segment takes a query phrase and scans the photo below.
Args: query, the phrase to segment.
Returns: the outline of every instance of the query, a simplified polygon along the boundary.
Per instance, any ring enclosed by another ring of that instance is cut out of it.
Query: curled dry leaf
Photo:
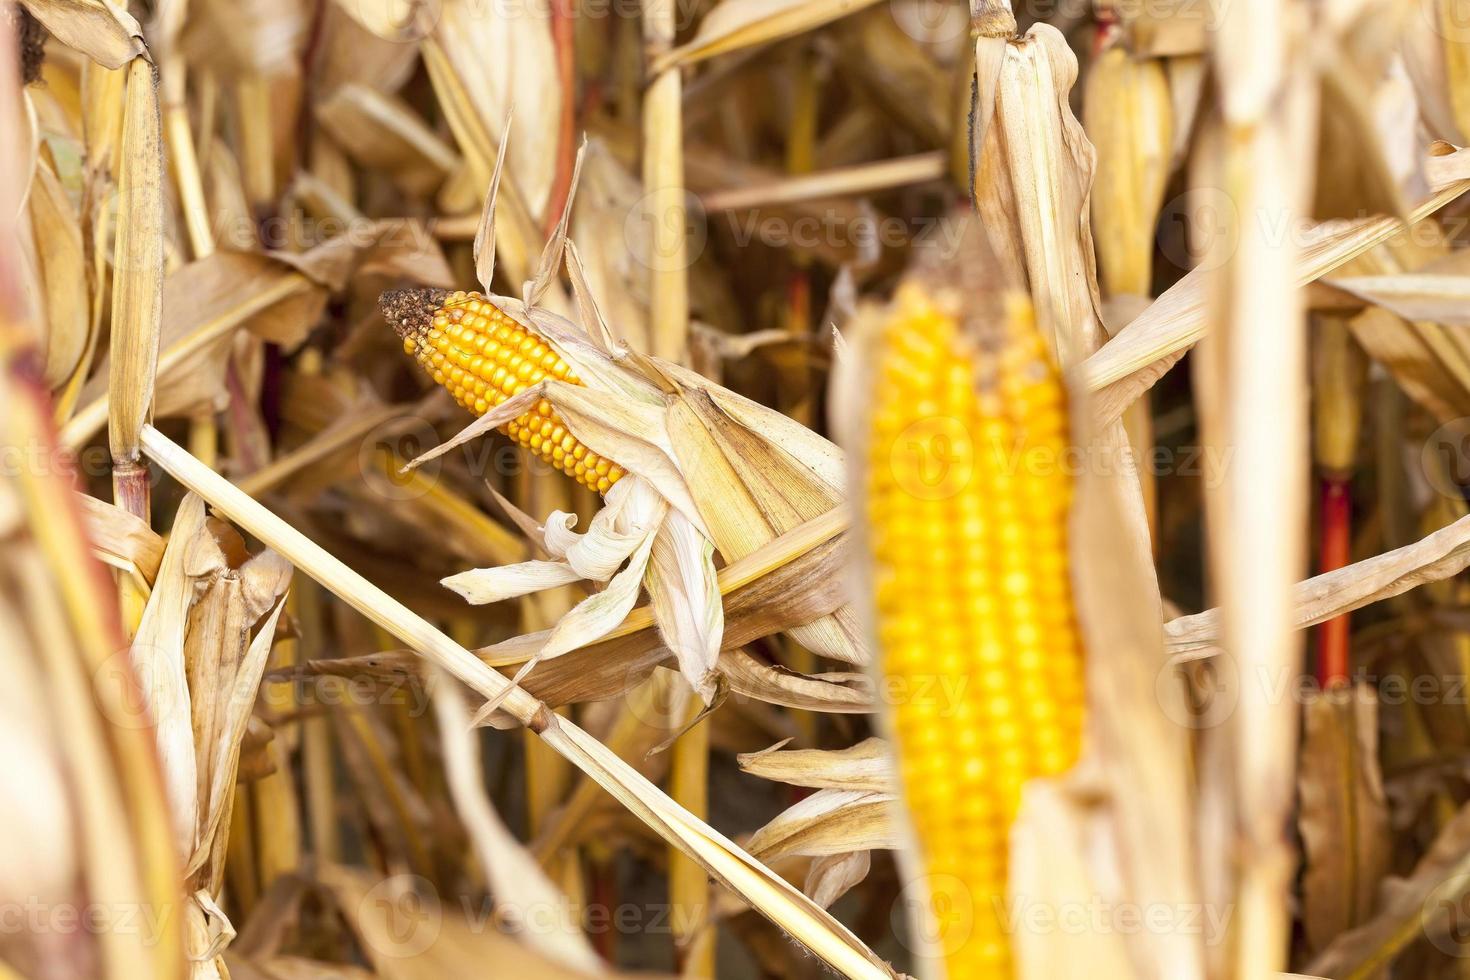
[[[126,9],[107,0],[25,0],[26,9],[53,35],[67,45],[84,53],[99,64],[110,69],[119,69],[135,58],[148,56],[140,25]]]
[[[1369,921],[1350,931],[1341,933],[1306,966],[1309,974],[1361,980],[1374,976],[1408,945],[1422,937],[1445,943],[1455,926],[1457,912],[1470,888],[1470,806],[1459,810],[1440,832],[1408,878],[1391,878],[1385,883],[1379,909]]]
[[[755,2],[724,1],[704,16],[694,36],[689,42],[666,53],[653,64],[652,71],[658,74],[673,67],[691,64],[715,56],[762,44],[815,28],[839,18],[848,16],[870,5],[876,0],[759,0]]]
[[[1425,584],[1457,575],[1470,565],[1470,517],[1464,517],[1412,544],[1297,583],[1293,593],[1294,621],[1298,629],[1308,627],[1369,604],[1391,598]],[[1196,659],[1217,654],[1220,641],[1219,609],[1177,618],[1164,625],[1168,646],[1176,661]]]
[[[1307,941],[1312,949],[1323,949],[1333,938],[1369,920],[1375,904],[1379,886],[1389,867],[1388,814],[1379,762],[1377,697],[1370,685],[1356,684],[1331,688],[1304,704],[1303,764],[1298,776],[1300,807],[1297,819],[1304,849],[1303,915]]]
[[[139,574],[149,583],[155,582],[164,551],[164,541],[142,519],[120,508],[87,495],[77,494],[76,499],[82,518],[86,524],[88,537],[101,560],[115,567]]]
[[[762,752],[737,755],[737,761],[744,772],[764,778],[806,787],[883,793],[892,791],[896,776],[891,749],[880,738],[869,738],[849,748],[835,751],[811,749],[785,750],[779,744]]]
[[[1093,411],[1100,419],[1113,419],[1150,387],[1204,335],[1206,328],[1206,271],[1202,268],[1190,273],[1156,299],[1152,305],[1073,371],[1076,382],[1094,394]],[[1297,276],[1298,284],[1310,283],[1384,241],[1401,229],[1402,223],[1394,217],[1370,217],[1344,221],[1325,222],[1302,230],[1303,245]],[[1410,212],[1410,225],[1438,211],[1470,188],[1470,181],[1459,181],[1443,189],[1417,204]]]
[[[747,844],[752,855],[768,863],[787,856],[800,855],[817,857],[844,854],[859,850],[890,849],[898,846],[897,796],[887,792],[823,789],[795,804],[754,833]]]

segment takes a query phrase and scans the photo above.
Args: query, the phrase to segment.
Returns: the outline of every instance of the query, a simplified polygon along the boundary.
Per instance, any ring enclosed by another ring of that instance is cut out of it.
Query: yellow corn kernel
[[[457,402],[479,416],[547,377],[575,384],[581,383],[574,371],[542,338],[513,320],[479,293],[460,291],[449,294],[440,305],[416,317],[388,314],[402,334],[404,351],[413,356],[434,381],[447,389]],[[548,400],[541,399],[533,409],[500,428],[506,435],[589,488],[605,494],[624,474],[623,469],[586,451],[567,431]],[[392,303],[401,303],[402,293],[384,297],[385,313]],[[587,466],[580,465],[585,454]]]
[[[1024,298],[1011,300],[1002,324],[989,324],[989,335],[965,331],[956,303],[911,281],[901,286],[877,339],[865,491],[881,669],[902,782],[935,914],[936,938],[949,980],[1010,977],[1014,968],[1004,920],[1010,830],[1025,781],[1070,769],[1079,753],[1083,712],[1083,670],[1065,558],[1069,481],[1064,469],[1067,429],[1062,386]]]

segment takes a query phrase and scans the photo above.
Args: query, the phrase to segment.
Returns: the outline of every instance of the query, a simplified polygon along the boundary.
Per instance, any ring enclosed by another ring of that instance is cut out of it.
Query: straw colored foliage
[[[636,2],[0,0],[0,738],[0,976],[223,980],[807,976],[984,980],[1459,977],[1470,879],[1470,616],[1470,37],[1453,1],[1014,4],[1007,0],[642,0]]]

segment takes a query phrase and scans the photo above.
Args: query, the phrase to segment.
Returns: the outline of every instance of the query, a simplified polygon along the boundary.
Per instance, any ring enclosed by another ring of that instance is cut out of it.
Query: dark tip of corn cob
[[[452,293],[439,289],[406,289],[384,292],[379,301],[384,316],[403,340],[404,350],[462,406],[479,416],[545,380],[582,384],[571,365],[535,331],[508,316],[481,293],[461,291]],[[597,493],[605,493],[625,475],[621,467],[581,444],[557,415],[549,399],[541,397],[534,408],[500,427],[502,432]]]
[[[380,295],[379,305],[384,318],[400,337],[407,337],[422,330],[426,330],[432,323],[435,311],[442,307],[449,294],[447,290],[434,288],[389,289]]]

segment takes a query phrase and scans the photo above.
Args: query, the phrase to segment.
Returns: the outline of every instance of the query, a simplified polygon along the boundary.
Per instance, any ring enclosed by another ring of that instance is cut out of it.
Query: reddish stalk
[[[543,217],[543,233],[549,237],[554,231],[568,198],[575,154],[575,124],[576,110],[575,87],[575,13],[572,0],[553,0],[551,25],[562,95],[555,178]]]
[[[1321,519],[1321,539],[1319,559],[1319,573],[1342,568],[1350,562],[1351,505],[1348,481],[1342,475],[1330,474],[1322,478]],[[1349,638],[1350,618],[1347,613],[1320,624],[1318,631],[1317,679],[1323,686],[1345,682],[1349,674]]]

